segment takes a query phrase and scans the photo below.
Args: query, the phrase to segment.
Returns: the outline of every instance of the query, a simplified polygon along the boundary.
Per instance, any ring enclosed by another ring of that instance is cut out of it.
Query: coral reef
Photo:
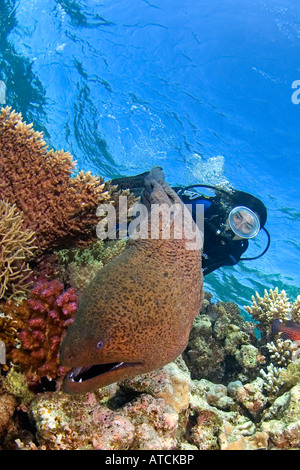
[[[295,322],[299,323],[300,325],[300,295],[299,295],[292,306],[291,311],[291,319]]]
[[[275,365],[282,366],[286,367],[293,359],[293,354],[298,348],[292,341],[288,340],[282,340],[281,338],[277,338],[276,340],[266,344],[266,346],[269,352],[271,362]]]
[[[296,306],[292,306],[288,299],[285,291],[278,292],[278,288],[273,289],[275,290],[270,289],[269,293],[265,289],[263,298],[256,292],[256,297],[252,296],[252,307],[246,306],[245,308],[247,312],[251,314],[254,319],[259,320],[260,326],[270,331],[273,321],[277,319],[283,322],[290,319],[297,321],[296,314],[299,309],[299,298]],[[293,313],[293,319],[292,316],[292,311]]]
[[[246,322],[241,316],[239,308],[235,304],[219,302],[216,305],[211,302],[211,295],[206,293],[204,302],[199,315],[195,318],[189,340],[188,346],[184,352],[183,356],[191,372],[193,379],[199,379],[204,378],[218,382],[222,382],[225,376],[231,380],[236,380],[240,374],[246,372],[248,375],[251,368],[253,377],[260,367],[258,356],[258,350],[253,346],[257,343],[257,339],[254,333],[254,324],[251,322]]]
[[[266,335],[255,336],[252,322],[245,322],[235,304],[213,303],[210,295],[206,295],[206,300],[195,322],[189,344],[182,357],[160,369],[104,387],[94,392],[76,396],[67,395],[60,390],[60,366],[56,361],[54,379],[57,390],[30,389],[29,385],[36,379],[32,366],[31,350],[25,350],[24,363],[16,364],[0,376],[0,449],[44,449],[48,450],[86,449],[109,450],[246,450],[269,449],[300,449],[300,360],[296,354],[300,351],[296,342],[283,340],[277,333],[269,342]],[[63,285],[57,281],[42,280],[35,286],[29,300],[21,303],[23,323],[16,326],[22,347],[40,331],[34,321],[30,330],[30,319],[47,318],[49,328],[55,316],[50,313],[56,310],[60,322],[72,319],[72,313],[65,318],[63,311],[68,312],[77,306],[73,289],[63,290]],[[272,293],[264,314],[268,318],[276,318]],[[90,260],[90,253],[83,251],[63,254],[69,257],[66,265],[80,255]],[[298,311],[297,302],[288,306],[288,313]],[[44,373],[45,361],[35,367]],[[13,317],[13,302],[9,301],[10,312]],[[16,351],[23,351],[15,346],[12,355],[13,359]],[[21,428],[25,415],[26,429]],[[26,308],[30,315],[26,318]],[[280,299],[285,297],[277,293]]]
[[[73,288],[64,291],[63,286],[59,281],[55,280],[51,281],[39,280],[31,291],[29,299],[25,303],[27,309],[26,322],[24,317],[24,328],[18,332],[19,347],[15,347],[12,351],[12,361],[19,366],[20,370],[26,372],[26,377],[31,386],[39,382],[41,377],[46,377],[51,380],[56,378],[64,374],[66,370],[60,366],[58,355],[58,350],[64,334],[68,326],[73,320],[77,307],[77,296]]]
[[[291,390],[287,392],[275,400],[271,408],[264,414],[261,426],[261,430],[269,435],[270,445],[280,449],[299,449],[300,445],[300,384],[294,386]]]
[[[17,319],[12,316],[6,314],[0,311],[0,341],[2,341],[5,346],[5,356],[8,357],[12,348],[16,345],[17,332],[18,324],[19,326]],[[0,368],[1,367],[7,368],[5,364],[0,364]]]
[[[22,215],[17,209],[15,205],[0,199],[0,298],[7,298],[24,296],[27,291],[30,284],[28,280],[31,272],[27,262],[33,255],[35,248],[35,237],[34,233],[24,228],[23,219]]]
[[[296,322],[299,317],[299,303],[300,297],[299,295],[294,303],[290,302],[284,290],[280,293],[276,287],[274,290],[270,289],[269,294],[266,289],[262,298],[256,291],[256,297],[252,296],[252,307],[244,307],[253,317],[259,321],[258,326],[263,333],[260,343],[261,349],[265,349],[268,357],[265,363],[265,367],[260,370],[259,373],[263,380],[263,392],[267,397],[269,403],[273,403],[278,396],[297,382],[299,378],[299,368],[297,358],[299,351],[299,344],[293,341],[280,338],[280,331],[276,334],[272,332],[272,326],[275,321],[283,322],[291,320]],[[273,333],[274,341],[267,342],[266,338],[268,337],[270,333]]]
[[[4,392],[0,394],[0,436],[7,432],[9,427],[13,425],[12,417],[16,407],[17,403],[15,399],[11,394]]]
[[[178,366],[173,364],[164,369],[160,370],[148,375],[144,375],[126,382],[120,390],[117,386],[108,386],[94,393],[71,397],[61,392],[40,394],[32,402],[30,406],[30,414],[34,420],[38,429],[38,440],[47,449],[87,449],[110,450],[149,450],[158,449],[167,450],[176,448],[176,435],[180,427],[182,434],[184,421],[179,416],[185,416],[189,405],[190,378],[187,374],[179,370]],[[132,398],[123,402],[125,395],[125,390]]]
[[[95,177],[89,172],[85,173],[81,171],[75,176],[71,176],[76,164],[68,152],[48,150],[41,133],[33,131],[31,124],[23,122],[21,115],[7,107],[0,112],[0,198],[4,199],[11,203],[15,203],[18,209],[23,212],[25,227],[35,232],[37,245],[41,254],[55,248],[65,248],[80,242],[85,242],[96,239],[95,227],[99,220],[96,215],[96,209],[98,205],[104,202],[115,204],[120,194],[128,197],[128,206],[132,205],[136,200],[129,191],[118,191],[117,187],[110,184],[105,184],[102,178]]]
[[[77,293],[81,294],[93,278],[102,267],[115,258],[124,250],[126,242],[125,238],[114,241],[107,241],[99,240],[91,245],[87,248],[74,248],[61,250],[56,253],[59,264],[65,268],[65,277],[70,285],[75,288]]]

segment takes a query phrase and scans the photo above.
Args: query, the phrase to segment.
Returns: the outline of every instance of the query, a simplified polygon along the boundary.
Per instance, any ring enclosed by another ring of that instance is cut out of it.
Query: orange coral
[[[0,340],[4,342],[6,351],[6,364],[2,364],[2,368],[5,370],[8,370],[11,359],[11,354],[12,350],[16,347],[19,341],[18,338],[18,331],[26,327],[26,323],[29,319],[30,311],[27,304],[27,301],[23,300],[22,302],[18,303],[11,299],[0,302]]]
[[[41,133],[33,131],[32,125],[24,123],[21,116],[8,107],[4,107],[0,114],[0,197],[16,204],[17,208],[23,211],[26,226],[36,233],[38,247],[42,254],[54,248],[64,248],[79,242],[85,242],[96,238],[95,226],[99,221],[96,216],[96,207],[103,202],[109,202],[114,203],[114,194],[118,192],[116,186],[105,186],[102,178],[92,176],[90,172],[81,172],[73,178],[71,174],[75,167],[75,163],[68,152],[48,150]],[[127,190],[123,195],[130,195]]]

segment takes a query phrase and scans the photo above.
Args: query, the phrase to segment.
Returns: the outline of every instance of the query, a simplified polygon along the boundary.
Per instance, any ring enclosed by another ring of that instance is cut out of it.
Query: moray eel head
[[[84,350],[81,349],[82,338],[72,338],[72,331],[68,331],[68,344],[62,342],[60,357],[63,365],[71,368],[64,378],[63,385],[63,390],[69,394],[74,394],[85,393],[106,385],[123,380],[127,378],[143,372],[147,366],[144,361],[131,355],[130,357],[120,353],[112,354],[112,348],[118,350],[113,346],[111,341],[101,338],[84,338]]]

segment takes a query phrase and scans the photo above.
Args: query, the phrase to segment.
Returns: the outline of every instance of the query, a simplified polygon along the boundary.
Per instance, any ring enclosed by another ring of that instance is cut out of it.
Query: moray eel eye
[[[98,351],[99,350],[103,348],[104,346],[104,342],[103,340],[99,340],[96,344],[95,347]]]

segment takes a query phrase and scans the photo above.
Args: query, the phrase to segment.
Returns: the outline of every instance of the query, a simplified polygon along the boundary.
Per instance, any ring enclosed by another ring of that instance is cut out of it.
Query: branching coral
[[[19,344],[18,335],[18,331],[25,328],[26,322],[29,316],[29,311],[26,299],[20,302],[9,299],[0,303],[0,340],[5,343],[6,351],[6,364],[3,365],[4,370],[7,370],[9,367],[11,359],[11,353],[14,348]]]
[[[245,310],[253,316],[264,327],[270,329],[272,324],[275,319],[277,319],[283,322],[291,318],[291,308],[292,304],[289,301],[284,290],[280,294],[277,287],[274,290],[270,289],[269,294],[266,289],[264,292],[264,297],[260,297],[256,291],[256,297],[252,296],[252,307],[246,306]]]
[[[20,342],[20,347],[13,349],[12,354],[13,362],[20,365],[21,370],[25,371],[29,383],[33,384],[39,382],[41,377],[46,377],[49,379],[54,379],[64,374],[66,370],[61,367],[59,361],[58,352],[61,341],[67,327],[73,320],[77,307],[77,297],[73,288],[64,291],[63,286],[58,280],[46,281],[40,280],[31,291],[30,298],[26,302],[28,310],[26,325],[18,334],[18,338]]]
[[[281,373],[285,368],[275,366],[271,363],[267,368],[267,370],[261,370],[260,373],[264,381],[264,390],[268,397],[269,401],[273,401],[278,395],[284,383]]]
[[[290,366],[297,355],[297,344],[289,340],[285,340],[277,336],[274,329],[274,321],[276,320],[284,324],[287,320],[299,321],[300,295],[294,303],[290,302],[284,290],[279,293],[278,288],[263,291],[265,296],[261,298],[256,291],[256,297],[252,296],[252,307],[244,307],[255,319],[259,321],[261,330],[264,332],[263,336],[266,342],[266,333],[273,333],[274,337],[274,341],[266,343],[265,346],[269,353],[269,363],[265,370],[261,369],[260,374],[264,381],[264,392],[271,403],[287,386],[287,381],[285,377],[285,372]]]
[[[5,298],[22,296],[29,287],[28,277],[32,274],[26,261],[33,256],[35,248],[35,237],[34,233],[28,230],[24,229],[22,214],[19,213],[15,205],[4,201],[0,199],[0,299]]]
[[[297,348],[292,341],[288,340],[284,340],[280,338],[277,338],[276,341],[268,343],[266,346],[269,352],[271,361],[274,365],[286,367],[291,361],[293,357],[293,353]]]
[[[86,242],[96,238],[95,226],[99,221],[96,215],[96,207],[103,202],[115,203],[118,193],[127,196],[129,206],[135,202],[133,195],[128,191],[118,192],[117,187],[109,184],[105,185],[102,178],[92,176],[90,172],[81,172],[75,177],[70,176],[76,164],[68,152],[48,150],[41,133],[35,132],[30,124],[23,122],[21,115],[7,107],[0,112],[0,197],[16,204],[17,208],[23,212],[26,226],[35,231],[40,252],[45,252],[55,248],[63,248],[79,242]]]
[[[17,331],[17,326],[18,324],[15,318],[9,315],[6,315],[2,312],[0,312],[0,340],[4,346],[3,345],[4,350],[5,358],[7,358],[12,347],[16,345]],[[5,370],[9,367],[4,363],[0,365],[0,369],[2,365]],[[2,357],[0,353],[0,358]],[[0,346],[1,348],[1,343]]]
[[[299,295],[293,305],[291,311],[291,319],[296,322],[300,324],[300,295]]]

